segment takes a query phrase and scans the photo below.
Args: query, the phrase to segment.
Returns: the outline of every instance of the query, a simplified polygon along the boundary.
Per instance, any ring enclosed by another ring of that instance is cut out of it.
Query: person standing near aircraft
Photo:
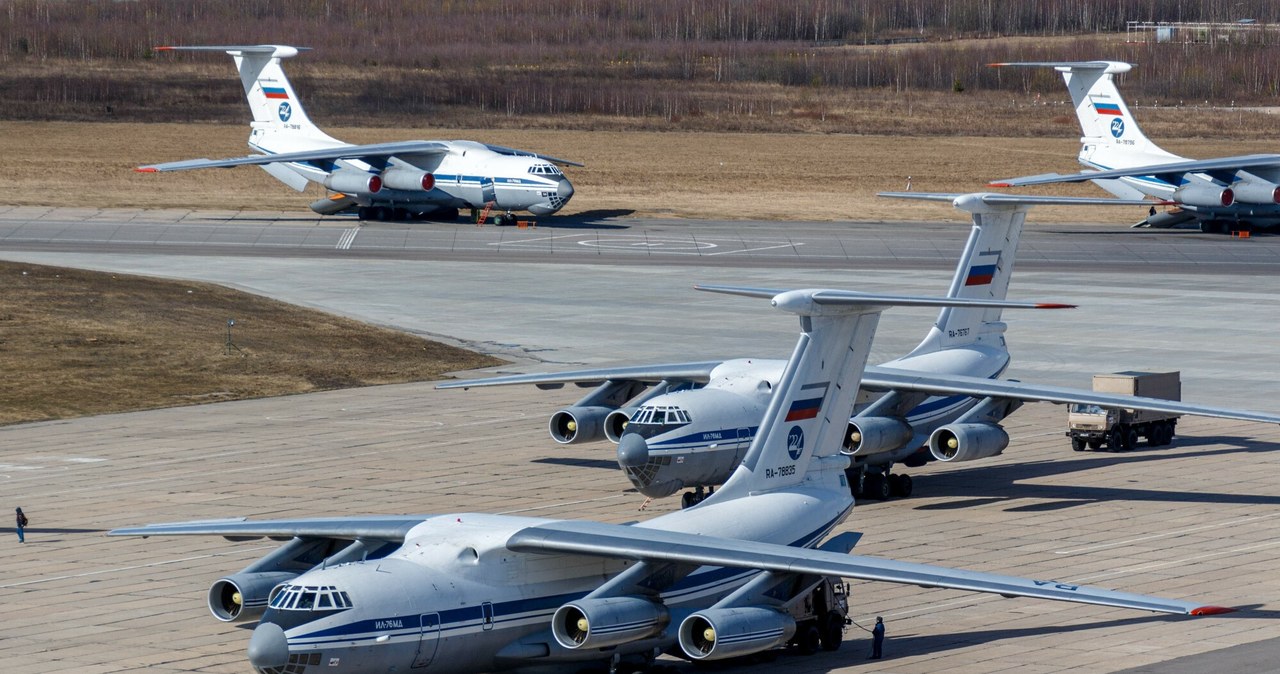
[[[25,543],[24,529],[28,524],[28,519],[23,512],[22,507],[17,507],[15,516],[16,520],[16,532],[20,543]]]
[[[872,630],[873,640],[872,653],[868,659],[882,659],[882,648],[885,635],[885,628],[882,617],[877,616],[875,625]]]

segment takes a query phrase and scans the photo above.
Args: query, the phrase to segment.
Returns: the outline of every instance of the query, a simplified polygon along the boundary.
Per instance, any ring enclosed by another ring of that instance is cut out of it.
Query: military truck
[[[1179,415],[1155,412],[1106,408],[1096,405],[1076,403],[1069,406],[1067,436],[1071,438],[1072,448],[1076,451],[1106,448],[1110,451],[1122,451],[1135,448],[1140,437],[1145,439],[1148,446],[1161,446],[1170,444],[1174,438],[1176,425]],[[1130,395],[1179,401],[1181,397],[1180,372],[1139,372],[1128,371],[1109,374],[1098,374],[1093,377],[1094,392]]]

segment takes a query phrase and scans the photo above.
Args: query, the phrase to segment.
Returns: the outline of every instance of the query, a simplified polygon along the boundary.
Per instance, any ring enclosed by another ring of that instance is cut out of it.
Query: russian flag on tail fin
[[[965,281],[965,286],[972,286],[989,285],[993,280],[999,265],[1001,251],[987,251],[977,254],[974,258]]]

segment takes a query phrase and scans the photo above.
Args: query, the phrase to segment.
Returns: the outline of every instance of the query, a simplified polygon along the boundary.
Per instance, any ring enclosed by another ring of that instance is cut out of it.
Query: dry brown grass
[[[637,215],[702,218],[805,220],[891,220],[958,217],[950,208],[938,205],[903,206],[873,197],[877,191],[902,189],[909,174],[917,191],[981,191],[988,180],[1054,171],[1075,172],[1078,130],[1072,116],[1056,122],[1053,108],[1034,111],[1045,130],[1033,137],[941,135],[774,134],[502,129],[331,129],[335,136],[355,143],[420,138],[472,138],[583,161],[588,167],[568,170],[578,192],[564,213],[630,211]],[[140,164],[198,157],[228,157],[246,154],[247,127],[238,125],[2,122],[0,136],[6,138],[6,161],[0,164],[1,203],[50,206],[275,210],[300,213],[321,191],[297,194],[255,168],[138,175],[130,169]],[[1248,132],[1231,139],[1198,139],[1164,143],[1169,150],[1194,157],[1270,151],[1261,139],[1274,136],[1280,118],[1268,114],[1194,110],[1141,110],[1147,133],[1157,139],[1195,135],[1196,129],[1221,129],[1224,118]],[[1037,221],[1093,220],[1123,222],[1135,220],[1133,213],[1045,209],[1037,212]],[[978,122],[955,120],[938,111],[920,111],[921,117],[949,119],[957,130],[982,126]],[[1100,195],[1101,190],[1085,185],[1056,188],[1046,193]]]
[[[0,393],[0,424],[296,393],[357,386],[437,379],[447,372],[499,364],[496,359],[389,330],[210,284],[169,281],[0,261],[5,290],[0,296],[0,370],[5,374]],[[232,350],[226,349],[227,319],[235,319]]]

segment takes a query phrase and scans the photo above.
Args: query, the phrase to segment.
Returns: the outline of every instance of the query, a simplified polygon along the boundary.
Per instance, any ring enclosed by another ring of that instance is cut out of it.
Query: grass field
[[[408,139],[476,139],[585,162],[586,168],[568,170],[577,193],[563,214],[599,213],[686,218],[809,220],[888,220],[958,217],[948,206],[921,205],[908,208],[873,197],[877,191],[903,189],[908,175],[918,191],[976,191],[993,179],[1055,171],[1075,172],[1078,130],[1074,118],[1056,115],[1039,137],[940,135],[860,135],[852,133],[765,134],[628,131],[329,128],[335,137],[358,143]],[[6,161],[0,165],[1,204],[100,208],[131,207],[274,210],[305,213],[308,202],[323,195],[317,187],[299,195],[252,167],[159,174],[137,174],[131,169],[141,164],[199,157],[229,157],[247,154],[247,125],[0,122],[0,135],[6,139]],[[1259,112],[1190,110],[1179,113],[1151,110],[1138,113],[1153,120],[1144,130],[1155,139],[1193,136],[1196,128],[1222,129],[1221,119],[1231,118],[1233,127],[1250,129],[1233,137],[1164,142],[1168,150],[1195,157],[1272,151],[1262,137],[1275,134],[1280,117]],[[1037,211],[1037,221],[1132,222],[1137,213],[1072,209]],[[1043,193],[1102,195],[1095,187],[1062,186]]]
[[[0,391],[0,424],[289,394],[356,386],[437,379],[447,372],[499,364],[496,359],[398,332],[204,283],[169,281],[0,261],[5,292],[0,294],[0,369],[5,375]],[[228,320],[236,320],[227,346]]]

